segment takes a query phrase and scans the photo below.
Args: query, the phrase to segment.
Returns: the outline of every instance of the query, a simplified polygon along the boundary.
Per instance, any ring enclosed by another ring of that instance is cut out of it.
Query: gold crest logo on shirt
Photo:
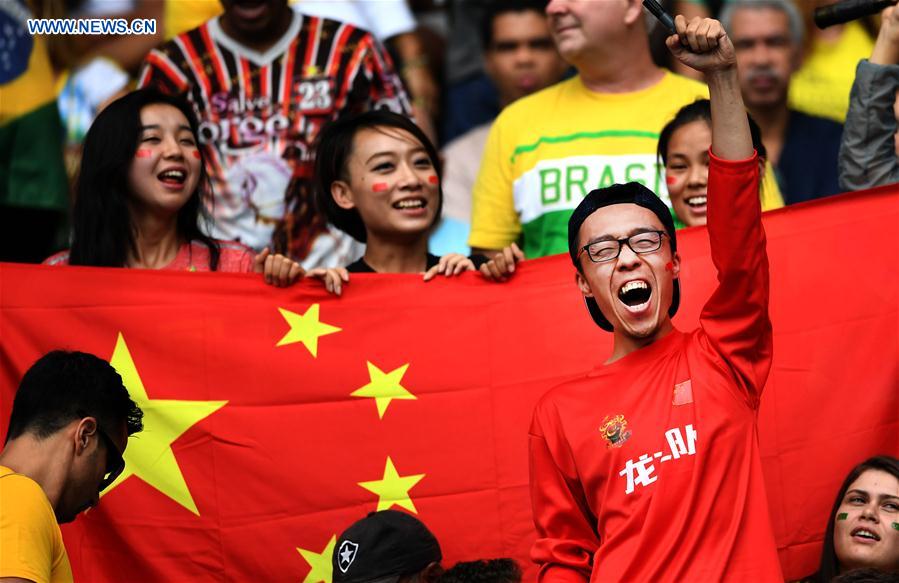
[[[619,448],[629,439],[632,433],[627,427],[628,422],[622,413],[615,415],[609,415],[605,417],[599,429],[600,434],[607,443],[607,448]]]

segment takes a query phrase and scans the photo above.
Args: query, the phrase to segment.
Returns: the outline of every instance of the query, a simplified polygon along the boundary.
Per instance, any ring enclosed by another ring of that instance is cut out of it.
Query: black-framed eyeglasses
[[[595,263],[602,263],[614,260],[620,255],[622,245],[626,244],[635,254],[644,254],[654,252],[661,247],[663,236],[668,235],[663,231],[644,231],[625,238],[595,241],[588,244],[581,248],[577,256],[578,261],[582,254],[586,252],[591,261]]]
[[[107,457],[106,468],[104,476],[98,487],[98,491],[101,492],[114,482],[123,471],[125,467],[125,462],[122,455],[111,438],[98,424],[97,427],[97,433],[103,441],[107,450]]]

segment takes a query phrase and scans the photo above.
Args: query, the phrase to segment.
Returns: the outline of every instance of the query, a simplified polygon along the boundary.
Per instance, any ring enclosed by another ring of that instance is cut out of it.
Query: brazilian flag
[[[23,0],[2,0],[0,4],[0,206],[64,211],[68,207],[67,182],[63,154],[63,132],[57,104],[54,80],[47,48],[43,38],[28,34],[26,20],[32,16]]]

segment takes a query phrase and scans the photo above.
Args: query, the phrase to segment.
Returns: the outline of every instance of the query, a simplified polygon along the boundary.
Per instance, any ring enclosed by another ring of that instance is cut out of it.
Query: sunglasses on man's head
[[[107,458],[105,474],[99,485],[98,491],[101,492],[114,482],[123,471],[125,467],[125,462],[123,457],[110,437],[98,424],[97,427],[97,433],[104,442],[107,452]]]

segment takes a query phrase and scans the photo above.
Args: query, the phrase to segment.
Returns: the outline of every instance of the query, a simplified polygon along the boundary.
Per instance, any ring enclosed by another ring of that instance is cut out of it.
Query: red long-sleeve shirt
[[[699,329],[687,334],[676,330],[654,343],[546,393],[536,408],[529,437],[531,498],[538,537],[531,556],[540,566],[540,581],[783,581],[768,511],[757,437],[757,408],[771,364],[772,336],[768,312],[769,276],[758,194],[758,160],[724,161],[712,155],[709,173],[708,227],[713,261],[718,271],[718,286],[701,313]]]

